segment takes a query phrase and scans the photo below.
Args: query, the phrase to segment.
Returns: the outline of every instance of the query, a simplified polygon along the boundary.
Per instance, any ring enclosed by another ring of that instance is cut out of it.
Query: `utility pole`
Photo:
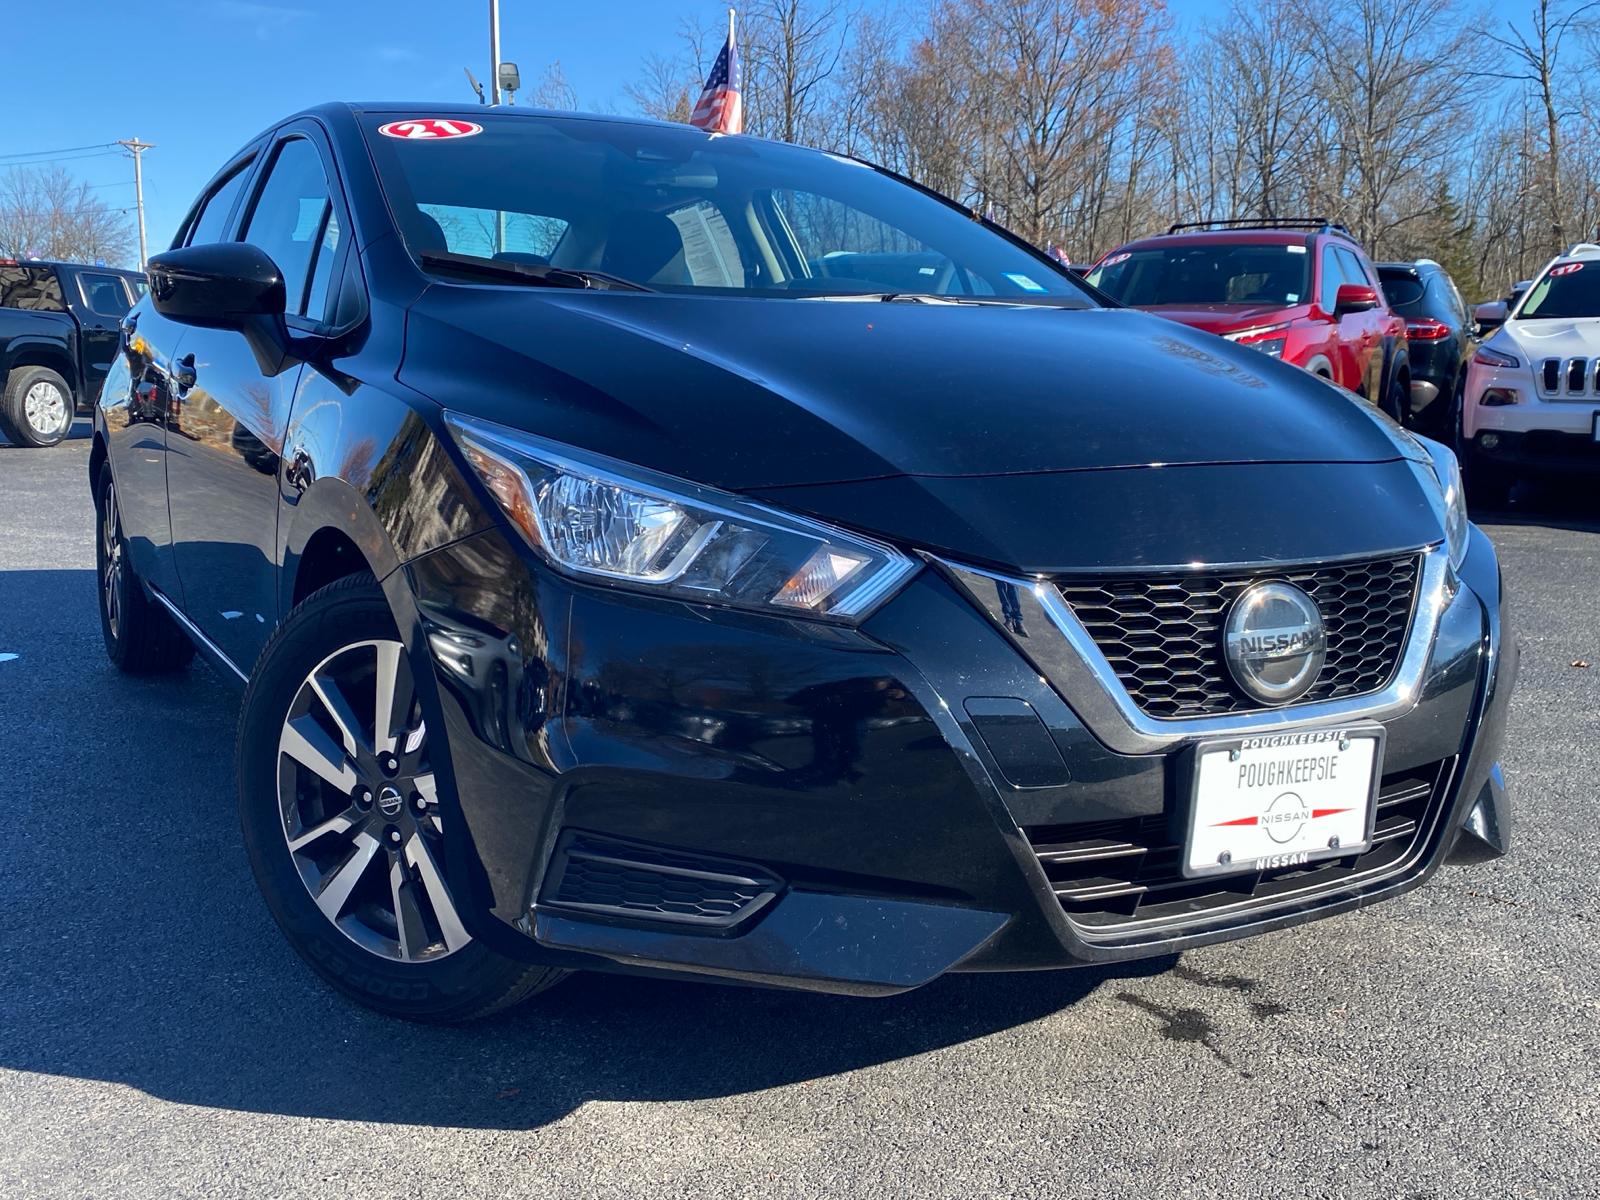
[[[501,102],[501,93],[499,73],[501,59],[500,40],[499,0],[490,0],[490,50],[491,60],[490,83],[491,105],[498,106]]]
[[[135,166],[136,201],[139,243],[139,261],[140,269],[144,269],[147,258],[146,225],[142,189],[142,163],[141,156],[143,151],[155,148],[154,144],[143,143],[136,137],[130,140],[119,140],[117,144],[124,146],[132,152]]]

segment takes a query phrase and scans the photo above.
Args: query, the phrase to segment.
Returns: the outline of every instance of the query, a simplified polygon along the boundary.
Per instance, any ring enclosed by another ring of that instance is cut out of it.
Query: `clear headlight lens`
[[[1406,437],[1415,447],[1418,453],[1406,455],[1407,460],[1439,518],[1443,530],[1452,567],[1459,568],[1467,552],[1470,528],[1461,473],[1456,455],[1442,444],[1406,433]]]
[[[890,546],[715,490],[549,442],[529,434],[470,417],[447,412],[446,425],[481,480],[529,543],[557,568],[573,575],[675,598],[848,623],[857,623],[917,572],[919,563]]]

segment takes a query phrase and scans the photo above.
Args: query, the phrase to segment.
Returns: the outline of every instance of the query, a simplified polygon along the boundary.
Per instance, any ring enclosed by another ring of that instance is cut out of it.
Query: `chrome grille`
[[[1580,396],[1585,397],[1600,395],[1600,361],[1581,356],[1565,359],[1551,357],[1542,361],[1537,377],[1541,395],[1553,398],[1568,396]]]
[[[1233,687],[1222,656],[1222,627],[1229,606],[1247,586],[1262,580],[1285,580],[1305,590],[1321,608],[1327,637],[1327,655],[1319,678],[1298,704],[1364,695],[1384,688],[1398,663],[1413,613],[1420,569],[1420,554],[1392,558],[1315,567],[1184,574],[1058,583],[1060,592],[1140,709],[1154,717],[1177,718],[1248,711],[1264,707]]]

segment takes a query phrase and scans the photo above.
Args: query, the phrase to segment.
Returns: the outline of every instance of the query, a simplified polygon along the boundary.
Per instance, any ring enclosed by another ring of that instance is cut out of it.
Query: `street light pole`
[[[142,191],[142,151],[155,148],[154,144],[143,143],[136,137],[130,140],[121,140],[117,143],[129,149],[133,155],[135,167],[136,202],[139,243],[139,259],[140,269],[144,268],[147,258],[147,248],[145,214]]]
[[[501,103],[501,91],[499,77],[499,71],[501,59],[500,40],[499,0],[490,0],[490,47],[491,61],[490,80],[491,104],[497,106]]]

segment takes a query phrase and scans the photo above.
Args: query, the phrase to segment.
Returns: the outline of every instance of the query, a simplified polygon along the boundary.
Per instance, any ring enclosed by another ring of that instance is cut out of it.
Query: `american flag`
[[[689,124],[711,132],[738,133],[742,132],[742,103],[738,54],[730,13],[730,29],[728,39],[715,61],[690,118]]]

